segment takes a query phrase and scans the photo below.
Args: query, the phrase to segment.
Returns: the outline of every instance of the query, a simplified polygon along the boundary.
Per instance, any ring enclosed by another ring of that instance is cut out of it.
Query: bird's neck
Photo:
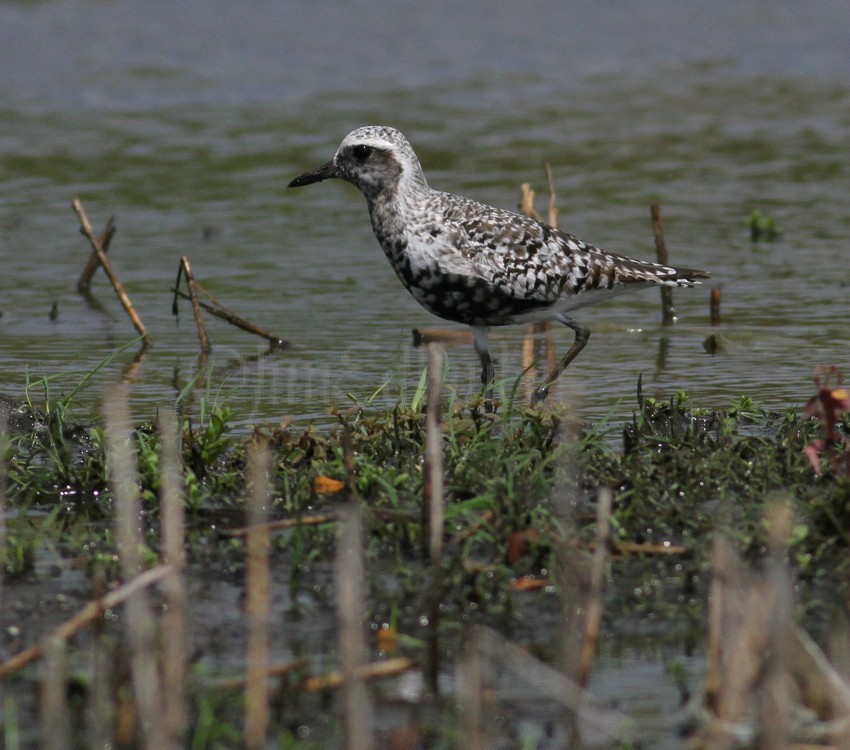
[[[388,242],[397,247],[399,242],[406,241],[406,230],[430,190],[423,177],[420,181],[402,182],[375,194],[366,195],[373,229],[385,250]]]
[[[376,237],[389,257],[392,248],[402,249],[398,244],[404,240],[406,218],[408,211],[404,201],[388,191],[367,198],[372,227]]]

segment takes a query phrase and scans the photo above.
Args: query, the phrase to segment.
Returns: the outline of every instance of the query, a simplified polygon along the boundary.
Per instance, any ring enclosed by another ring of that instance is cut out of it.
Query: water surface
[[[196,372],[197,340],[186,304],[176,325],[169,291],[180,255],[188,254],[201,281],[232,309],[292,341],[292,349],[265,358],[263,344],[219,322],[210,321],[214,367],[202,390],[226,396],[242,424],[319,416],[351,394],[364,399],[386,381],[386,402],[414,389],[426,357],[411,346],[411,328],[440,325],[403,292],[370,232],[362,198],[350,185],[324,184],[296,192],[283,188],[294,175],[330,157],[344,133],[366,122],[401,127],[417,149],[432,185],[512,208],[525,180],[545,194],[544,161],[552,163],[563,227],[589,241],[623,253],[653,257],[648,204],[662,203],[672,261],[710,270],[723,293],[723,325],[711,331],[707,321],[709,287],[677,294],[678,325],[662,331],[655,292],[617,300],[581,313],[594,335],[555,395],[573,400],[584,415],[597,419],[618,405],[626,413],[640,372],[649,391],[665,396],[684,388],[700,403],[723,405],[744,392],[776,408],[798,405],[807,396],[809,373],[821,361],[847,366],[847,352],[850,101],[846,75],[850,44],[843,3],[715,3],[711,10],[658,0],[638,6],[538,3],[510,9],[485,4],[261,3],[240,4],[93,2],[2,3],[0,11],[0,384],[19,395],[26,380],[68,373],[52,383],[54,395],[71,390],[83,373],[135,335],[102,275],[95,280],[93,308],[73,288],[88,252],[68,205],[79,195],[97,228],[113,213],[119,229],[112,248],[113,262],[156,344],[137,367],[129,350],[105,368],[81,402],[93,410],[106,383],[129,376],[138,418],[171,401]],[[465,397],[478,387],[477,361],[468,347],[450,349],[450,382]],[[751,244],[743,218],[758,207],[785,230],[779,242]],[[509,385],[520,371],[518,328],[497,338],[498,371]],[[701,345],[708,334],[719,333],[726,347],[713,357]],[[556,331],[558,350],[569,346],[570,332]]]

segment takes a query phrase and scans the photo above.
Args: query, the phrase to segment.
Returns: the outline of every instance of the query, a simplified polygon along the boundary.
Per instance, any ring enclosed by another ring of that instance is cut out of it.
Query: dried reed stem
[[[104,619],[98,618],[93,629],[94,635],[90,659],[91,669],[91,685],[87,709],[87,738],[89,748],[106,748],[113,744],[115,739],[113,735],[114,726],[113,685],[114,673],[113,654],[103,634]],[[95,585],[105,582],[105,577],[101,572]]]
[[[165,562],[173,566],[173,572],[163,582],[166,607],[162,619],[164,701],[165,705],[165,731],[171,742],[177,745],[182,742],[187,723],[186,697],[185,690],[187,656],[186,651],[186,590],[183,574],[185,566],[185,538],[183,474],[180,453],[180,437],[178,419],[172,411],[165,410],[160,414],[159,427],[161,442],[161,535]]]
[[[356,473],[355,475],[356,461],[352,433],[349,425],[347,422],[343,425],[342,436],[343,459],[346,474],[344,490],[347,496],[350,501],[355,500],[356,492]]]
[[[440,566],[442,554],[444,488],[443,463],[443,439],[440,416],[444,350],[441,344],[431,343],[428,348],[426,425],[424,469],[425,473],[425,500],[428,510],[429,550],[432,567],[437,570]]]
[[[428,639],[428,661],[426,671],[429,687],[433,694],[437,695],[440,660],[438,637],[442,581],[442,548],[444,521],[444,490],[443,439],[440,416],[444,350],[441,344],[433,343],[428,347],[426,425],[424,470],[425,508],[427,512],[426,523],[422,525],[428,530],[428,552],[431,564],[429,592]]]
[[[290,343],[284,339],[249,321],[242,318],[225,308],[218,302],[211,304],[197,298],[198,304],[206,311],[238,328],[267,340],[273,350],[281,350],[289,348]],[[190,295],[182,292],[176,287],[169,288],[177,298],[190,299]],[[194,284],[196,290],[209,298],[213,299],[197,279]]]
[[[763,659],[763,671],[760,677],[760,688],[756,694],[756,703],[759,717],[761,747],[771,750],[783,750],[789,746],[792,708],[791,689],[789,670],[789,644],[791,639],[792,613],[792,584],[784,562],[793,525],[793,514],[788,503],[776,503],[769,507],[765,516],[768,538],[769,552],[762,588],[766,603],[765,612],[766,622],[757,624],[767,630],[767,651],[771,656]]]
[[[595,548],[591,565],[590,590],[586,605],[586,611],[584,635],[579,657],[576,681],[583,689],[587,686],[596,652],[602,620],[604,603],[603,596],[603,588],[605,580],[605,572],[608,559],[608,545],[610,537],[610,521],[613,498],[611,490],[606,487],[599,490],[597,505]]]
[[[70,750],[71,745],[69,708],[67,697],[68,680],[67,669],[67,642],[62,637],[53,637],[48,639],[44,648],[45,658],[42,665],[41,686],[41,725],[42,747],[46,750]]]
[[[581,549],[576,528],[580,504],[575,485],[570,481],[562,481],[553,493],[553,509],[561,532],[554,537],[552,576],[557,585],[562,620],[559,667],[565,675],[574,675],[578,673],[583,635],[585,628],[584,624],[587,557]],[[568,451],[560,460],[559,469],[563,477],[575,476],[578,470]],[[564,441],[575,441],[574,436],[565,436]],[[574,723],[571,717],[567,717],[570,724]]]
[[[356,679],[366,682],[396,676],[413,669],[417,666],[413,660],[407,657],[394,657],[377,662],[365,663],[355,670]],[[310,693],[323,691],[338,688],[345,684],[346,678],[342,671],[332,671],[326,674],[305,679],[301,685],[301,690]]]
[[[130,581],[140,573],[143,539],[140,526],[141,510],[135,452],[132,448],[131,424],[125,389],[118,387],[108,392],[104,401],[108,454],[110,483],[114,499],[116,536],[122,573],[125,580]],[[127,645],[129,652],[131,679],[143,741],[142,746],[147,750],[159,750],[180,747],[168,741],[162,720],[164,713],[163,693],[156,661],[156,626],[144,588],[139,589],[126,600],[124,623]]]
[[[463,747],[469,750],[486,750],[493,746],[485,721],[485,716],[490,715],[490,706],[485,707],[485,692],[486,688],[484,674],[487,666],[481,646],[475,637],[470,637],[464,652],[465,656],[458,665],[455,690],[456,702],[463,721]]]
[[[793,522],[790,504],[784,503],[771,505],[765,515],[769,552],[762,574],[755,574],[746,569],[730,543],[718,534],[713,555],[713,576],[710,590],[705,705],[711,713],[694,745],[705,750],[723,750],[741,746],[741,736],[753,735],[752,746],[768,749],[814,747],[794,741],[791,735],[800,730],[804,736],[831,740],[835,748],[847,748],[850,735],[850,687],[829,663],[823,653],[807,634],[792,623],[793,587],[785,560]],[[823,724],[816,726],[808,719],[801,725],[800,717],[803,706],[806,713],[814,712]]]
[[[449,345],[470,344],[473,340],[472,333],[468,330],[437,329],[433,328],[417,328],[412,330],[413,342],[413,346],[416,347],[427,345],[433,342],[437,342]]]
[[[318,515],[295,518],[282,519],[266,523],[264,527],[269,531],[287,530],[302,526],[310,526],[325,525],[331,523],[336,523],[339,519],[336,514],[318,514]],[[392,521],[397,521],[413,523],[421,518],[421,514],[390,508],[370,508],[368,512],[370,517]],[[233,537],[246,536],[249,530],[248,526],[236,528],[219,530],[219,535]],[[678,548],[673,550],[674,554]]]
[[[301,526],[308,526],[321,525],[338,522],[338,517],[336,514],[322,514],[314,516],[309,516],[298,518],[282,519],[266,523],[261,525],[268,531],[285,530]],[[246,526],[232,529],[221,530],[219,533],[224,536],[247,536],[252,529],[257,527]]]
[[[713,326],[718,326],[721,322],[720,308],[721,304],[721,287],[716,286],[711,289],[710,304],[710,324]]]
[[[728,541],[721,549],[720,570],[716,571],[721,583],[721,628],[715,648],[719,649],[718,673],[709,673],[714,681],[712,697],[719,722],[709,729],[709,746],[718,750],[731,747],[735,744],[730,728],[744,717],[752,705],[752,691],[762,667],[762,658],[767,642],[766,618],[768,613],[762,593],[757,587],[746,583],[747,575]]]
[[[706,704],[710,710],[716,713],[718,709],[723,682],[722,653],[723,623],[725,618],[724,577],[731,569],[730,558],[732,553],[728,541],[718,533],[714,539],[712,554],[712,576],[709,586],[707,612],[707,628],[706,661],[704,694]]]
[[[249,750],[264,747],[267,738],[269,719],[269,688],[267,674],[269,662],[269,630],[270,608],[269,535],[265,525],[270,502],[269,479],[271,460],[268,445],[258,440],[251,445],[248,456],[248,478],[249,488],[247,514],[248,525],[246,579],[246,615],[247,633],[244,738],[245,745]]]
[[[755,576],[746,570],[729,542],[718,535],[713,556],[713,577],[710,590],[705,702],[716,718],[705,726],[702,747],[721,750],[738,746],[737,732],[753,714],[758,721],[757,746],[772,749],[789,747],[792,711],[791,656],[793,643],[791,583],[784,560],[793,519],[789,507],[776,505],[769,509],[766,518],[770,552],[763,575]]]
[[[180,284],[181,274],[185,275],[189,298],[191,302],[195,321],[201,345],[201,350],[204,354],[211,352],[211,347],[206,330],[200,303],[196,289],[196,285],[188,256],[181,256],[178,268],[178,273],[174,288],[179,288]],[[173,308],[176,312],[176,296],[175,294]]]
[[[100,260],[97,251],[93,250],[79,279],[77,285],[78,292],[83,293],[88,292],[92,279],[100,264]],[[100,237],[95,240],[96,244],[104,254],[108,252],[109,246],[116,231],[114,223],[114,216],[110,216]]]
[[[850,687],[846,680],[846,675],[842,676],[829,662],[823,652],[808,634],[800,628],[794,627],[792,631],[789,653],[789,668],[799,689],[803,703],[808,708],[816,712],[819,719],[830,722],[833,728],[830,739],[835,746],[842,748],[850,748]]]
[[[271,665],[264,670],[263,674],[266,679],[279,676],[285,675],[293,671],[306,667],[309,662],[305,659],[299,659],[295,661]],[[225,678],[216,680],[208,685],[212,688],[223,690],[233,690],[244,689],[247,683],[247,675],[230,678]]]
[[[558,209],[556,203],[556,195],[552,169],[550,163],[546,162],[545,167],[547,175],[547,180],[549,193],[548,214],[548,223],[552,228],[557,228],[558,224]]]
[[[668,257],[661,215],[661,210],[660,205],[655,203],[650,206],[652,224],[658,264],[668,265]],[[672,288],[665,286],[660,287],[662,314],[662,324],[669,325],[675,322],[675,310],[673,306],[673,301]]]
[[[544,358],[550,371],[554,368],[555,362],[554,345],[550,337],[540,337],[552,329],[550,321],[539,321],[526,325],[521,352],[521,363],[523,371],[527,376],[524,381],[524,389],[527,400],[531,398],[537,373],[535,362]],[[544,220],[534,207],[535,191],[531,190],[529,183],[522,183],[520,200],[518,206],[519,212],[538,221]],[[549,192],[548,215],[547,221],[550,226],[557,228],[558,213],[553,175],[549,162],[545,164]]]
[[[92,248],[111,283],[121,303],[139,334],[143,337],[143,344],[146,348],[152,344],[152,340],[116,274],[113,270],[105,252],[94,235],[91,225],[79,199],[74,199],[72,207],[80,222],[80,231],[89,241]]]
[[[519,212],[532,218],[538,221],[542,221],[542,218],[536,210],[534,206],[535,196],[535,191],[531,189],[530,183],[522,183],[520,199],[518,205]]]
[[[161,565],[147,570],[108,594],[87,604],[82,610],[59,626],[51,633],[50,637],[69,638],[97,620],[106,611],[122,605],[139,591],[155,584],[172,574],[173,570],[171,565]],[[0,678],[16,672],[32,662],[42,657],[44,648],[40,645],[34,645],[16,655],[0,665]]]
[[[613,546],[615,554],[625,556],[632,554],[647,555],[686,555],[692,551],[688,548],[680,545],[668,544],[660,544],[641,542],[616,542]]]
[[[350,505],[342,509],[335,569],[339,630],[340,669],[343,677],[342,694],[344,737],[344,747],[348,750],[372,750],[374,746],[372,701],[360,670],[367,661],[367,650],[363,634],[364,608],[365,599],[362,520],[357,506]]]
[[[6,498],[7,468],[6,464],[7,446],[10,436],[7,430],[7,422],[5,414],[0,414],[0,614],[3,610],[3,591],[6,568]],[[5,723],[6,709],[4,687],[0,681],[0,716]]]
[[[507,640],[489,628],[476,625],[472,637],[481,647],[485,660],[497,669],[503,666],[513,676],[530,686],[541,700],[553,700],[576,712],[581,721],[610,737],[624,742],[635,735],[635,725],[630,717],[606,706],[592,694],[582,689],[578,684],[556,669],[536,659],[524,648]]]
[[[6,458],[10,436],[7,430],[7,424],[5,415],[0,414],[0,612],[2,612],[3,596],[3,590],[6,568],[6,508],[7,474]]]

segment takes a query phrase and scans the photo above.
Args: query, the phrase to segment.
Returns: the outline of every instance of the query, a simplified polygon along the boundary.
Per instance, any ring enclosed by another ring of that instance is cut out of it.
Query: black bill
[[[340,178],[341,175],[333,160],[332,160],[315,169],[305,173],[294,179],[288,185],[288,187],[298,187],[303,186],[333,178]]]

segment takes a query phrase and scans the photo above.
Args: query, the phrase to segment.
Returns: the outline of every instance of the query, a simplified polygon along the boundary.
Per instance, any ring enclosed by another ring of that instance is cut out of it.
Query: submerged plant
[[[745,221],[750,230],[751,241],[755,243],[761,240],[772,242],[780,238],[782,233],[782,229],[773,218],[763,213],[759,209],[754,209],[751,214]]]

